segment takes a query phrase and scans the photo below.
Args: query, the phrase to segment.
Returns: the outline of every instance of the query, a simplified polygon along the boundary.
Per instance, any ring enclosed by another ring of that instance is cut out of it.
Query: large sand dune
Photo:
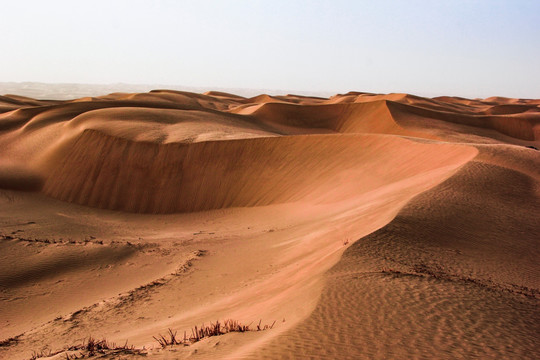
[[[66,350],[91,336],[133,345],[148,357],[161,359],[206,358],[308,358],[365,359],[539,358],[540,327],[540,221],[540,101],[508,98],[468,99],[453,97],[424,98],[406,94],[376,94],[353,92],[326,98],[293,95],[244,97],[213,90],[203,94],[158,89],[147,93],[119,93],[61,101],[37,100],[15,95],[0,95],[0,359],[28,359],[33,355],[60,359],[85,353],[79,349]],[[231,318],[246,323],[275,323],[272,329],[211,337],[187,346],[160,347],[153,337],[172,328],[182,334],[196,325]],[[141,355],[132,350],[119,353],[109,350],[103,357],[135,359]]]

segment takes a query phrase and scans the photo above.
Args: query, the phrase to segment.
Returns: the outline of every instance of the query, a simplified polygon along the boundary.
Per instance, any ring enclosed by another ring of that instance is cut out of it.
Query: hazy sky
[[[477,97],[496,95],[540,98],[540,1],[497,0],[353,1],[269,1],[152,1],[0,0],[2,14],[0,25],[2,37],[0,57],[0,81],[18,81],[92,83],[141,83],[215,87],[326,91],[333,93],[352,90],[376,92],[404,92],[432,96],[444,94]]]

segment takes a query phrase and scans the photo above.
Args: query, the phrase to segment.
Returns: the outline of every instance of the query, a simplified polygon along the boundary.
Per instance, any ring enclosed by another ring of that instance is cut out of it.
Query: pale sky
[[[540,98],[540,1],[409,0],[331,1],[254,1],[164,1],[112,0],[102,1],[50,0],[46,1],[0,0],[1,9],[0,32],[2,36],[0,59],[0,81],[66,83],[114,83],[178,85],[213,88],[283,89],[342,93],[350,90],[374,92],[406,92],[425,96],[450,95],[473,97],[502,96]]]

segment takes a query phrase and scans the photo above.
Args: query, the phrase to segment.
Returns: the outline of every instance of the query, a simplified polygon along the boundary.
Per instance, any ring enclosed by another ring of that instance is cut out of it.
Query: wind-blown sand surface
[[[105,352],[102,358],[135,359],[144,356],[157,359],[212,358],[279,359],[283,358],[362,359],[540,358],[540,152],[540,100],[493,98],[475,100],[451,97],[425,98],[404,94],[351,93],[322,98],[291,95],[247,98],[221,92],[195,93],[160,90],[145,93],[119,93],[67,101],[36,100],[10,94],[0,98],[0,359],[28,359],[34,355],[58,359],[89,354],[69,347],[85,342],[90,336],[123,345],[126,341],[141,351]],[[203,323],[234,318],[244,324],[275,324],[271,329],[209,337],[188,346],[176,345],[162,349],[153,337],[172,329],[182,334]]]

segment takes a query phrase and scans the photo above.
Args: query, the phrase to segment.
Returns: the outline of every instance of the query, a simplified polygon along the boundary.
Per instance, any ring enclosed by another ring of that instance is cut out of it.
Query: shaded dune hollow
[[[100,208],[146,213],[188,212],[231,207],[249,207],[304,200],[319,202],[342,200],[396,181],[451,164],[469,151],[464,147],[452,145],[422,144],[408,140],[381,135],[312,135],[243,139],[239,140],[160,144],[127,140],[92,130],[85,130],[69,147],[64,158],[51,170],[43,188],[44,193],[57,199]],[[442,155],[434,161],[429,158],[434,150]],[[383,171],[377,165],[381,161],[387,164]]]

